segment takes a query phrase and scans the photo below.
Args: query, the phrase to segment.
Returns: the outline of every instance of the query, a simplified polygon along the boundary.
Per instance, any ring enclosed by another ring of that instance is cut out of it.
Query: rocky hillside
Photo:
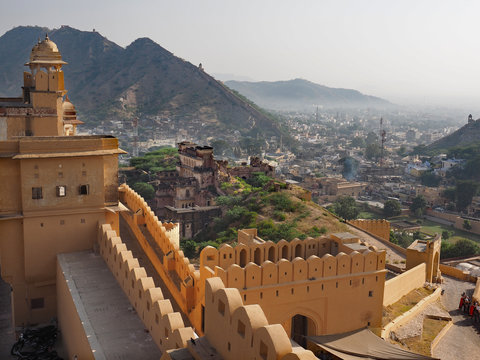
[[[325,108],[334,108],[339,107],[346,108],[357,108],[374,107],[383,108],[393,105],[387,101],[377,97],[365,95],[355,90],[336,88],[331,88],[301,79],[294,79],[296,80],[269,82],[226,81],[225,84],[253,101],[260,106],[270,109],[277,110],[285,110],[312,111],[314,106],[322,106]]]
[[[70,99],[76,106],[83,120],[93,125],[100,120],[111,118],[122,119],[130,119],[134,116],[155,115],[164,116],[187,123],[192,120],[202,123],[211,130],[221,132],[238,130],[243,135],[280,135],[281,131],[277,123],[269,115],[245,101],[206,73],[199,67],[177,57],[148,38],[140,38],[124,48],[110,41],[97,32],[80,31],[67,26],[52,30],[40,27],[21,27],[15,28],[0,36],[0,96],[17,96],[21,92],[23,65],[28,59],[32,47],[39,37],[44,37],[46,32],[57,45],[68,65],[64,67],[66,83]]]
[[[480,142],[480,119],[466,124],[462,127],[456,131],[440,139],[429,145],[426,149],[431,152],[440,151],[447,151],[452,148],[457,147],[463,147],[475,144]]]

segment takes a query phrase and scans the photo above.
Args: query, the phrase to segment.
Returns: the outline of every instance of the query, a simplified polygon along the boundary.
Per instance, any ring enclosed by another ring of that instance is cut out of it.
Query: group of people
[[[480,323],[480,304],[472,299],[468,297],[464,291],[461,296],[460,302],[459,305],[459,309],[469,316],[473,318],[475,323]]]

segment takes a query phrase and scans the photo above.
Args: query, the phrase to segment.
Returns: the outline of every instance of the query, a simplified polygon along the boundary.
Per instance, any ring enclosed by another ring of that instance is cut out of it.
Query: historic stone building
[[[191,238],[200,231],[215,217],[221,215],[220,207],[214,205],[214,199],[217,195],[218,176],[218,167],[213,155],[213,148],[206,146],[199,146],[190,142],[182,142],[178,144],[179,160],[175,171],[165,171],[157,173],[155,203],[155,211],[158,217],[182,224],[179,232],[182,238]]]
[[[15,326],[25,326],[29,324],[47,321],[56,315],[56,257],[58,253],[83,250],[92,248],[99,222],[112,224],[113,228],[118,228],[118,154],[122,152],[118,147],[118,140],[111,136],[64,136],[75,134],[75,126],[80,123],[76,118],[75,109],[68,99],[63,99],[66,94],[61,66],[65,64],[55,44],[48,37],[34,46],[28,64],[30,71],[24,73],[23,97],[19,98],[0,98],[0,214],[0,253],[1,277],[11,285]]]

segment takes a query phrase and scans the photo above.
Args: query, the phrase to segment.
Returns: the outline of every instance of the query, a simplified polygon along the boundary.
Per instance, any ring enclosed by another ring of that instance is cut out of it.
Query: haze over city
[[[148,37],[175,54],[196,65],[202,63],[206,71],[222,80],[233,79],[260,81],[271,81],[301,78],[331,87],[353,88],[367,94],[382,97],[394,103],[427,106],[466,107],[470,110],[477,106],[480,94],[479,73],[476,61],[480,52],[474,29],[480,4],[473,1],[408,1],[396,2],[374,1],[244,1],[240,2],[210,1],[106,1],[98,2],[88,0],[75,3],[54,1],[47,6],[38,6],[33,1],[19,1],[2,6],[0,14],[0,35],[18,25],[38,25],[56,29],[64,24],[83,30],[95,30],[123,47],[140,37]]]

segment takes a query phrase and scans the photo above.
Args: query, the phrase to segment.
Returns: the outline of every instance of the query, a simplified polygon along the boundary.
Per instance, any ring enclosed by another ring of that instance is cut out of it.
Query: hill
[[[442,138],[427,146],[426,150],[430,152],[439,152],[448,151],[453,148],[458,147],[464,147],[478,143],[479,143],[480,139],[480,119],[478,119],[466,124],[462,127],[454,132]]]
[[[64,60],[69,63],[64,69],[66,87],[69,91],[69,97],[76,106],[82,120],[93,126],[102,119],[130,119],[134,116],[156,115],[172,119],[185,129],[194,120],[213,136],[238,130],[242,135],[254,136],[261,135],[281,135],[282,131],[277,123],[271,116],[247,102],[205,72],[202,68],[177,57],[148,38],[137,39],[124,49],[96,32],[81,31],[67,26],[52,30],[42,27],[23,26],[14,28],[0,37],[0,96],[15,96],[19,94],[23,79],[24,64],[28,59],[32,47],[40,37],[44,37],[46,32],[58,46]],[[289,138],[287,134],[283,134],[284,138]]]
[[[226,194],[216,198],[216,203],[221,206],[223,216],[215,219],[211,224],[185,245],[193,256],[196,247],[202,248],[207,245],[218,247],[223,243],[234,243],[237,239],[237,230],[247,228],[257,228],[259,236],[265,240],[270,240],[277,242],[282,239],[289,241],[295,238],[305,239],[310,236],[317,237],[327,233],[347,231],[347,226],[319,205],[305,198],[306,190],[296,186],[288,186],[284,183],[272,179],[258,172],[253,178],[246,180],[235,178],[221,184],[221,190]]]
[[[385,100],[377,97],[365,95],[355,90],[336,88],[331,88],[301,79],[295,79],[287,81],[265,82],[226,81],[225,84],[253,101],[262,107],[275,110],[283,110],[312,111],[313,106],[322,106],[325,108],[335,108],[340,107],[344,108],[385,107],[392,106],[392,104]]]

